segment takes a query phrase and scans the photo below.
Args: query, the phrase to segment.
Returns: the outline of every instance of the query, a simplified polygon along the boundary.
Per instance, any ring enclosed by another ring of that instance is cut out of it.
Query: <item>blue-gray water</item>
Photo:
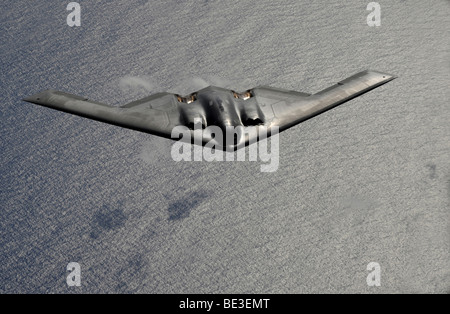
[[[66,23],[68,1],[2,1],[0,38],[1,133],[0,144],[0,293],[140,292],[157,293],[291,293],[336,292],[341,293],[450,292],[450,1],[382,1],[382,26],[371,28],[366,23],[368,1],[283,1],[282,5],[269,0],[227,1],[81,1],[82,25],[71,29]],[[185,94],[210,84],[241,90],[262,84],[313,93],[366,68],[396,74],[398,79],[280,134],[280,167],[276,173],[260,173],[260,164],[254,162],[218,163],[196,162],[175,163],[169,156],[171,141],[96,122],[22,102],[22,98],[51,87],[114,105],[122,104],[161,90]],[[66,287],[66,264],[77,261],[82,267],[82,288]],[[367,287],[368,263],[377,261],[381,266],[381,287]]]

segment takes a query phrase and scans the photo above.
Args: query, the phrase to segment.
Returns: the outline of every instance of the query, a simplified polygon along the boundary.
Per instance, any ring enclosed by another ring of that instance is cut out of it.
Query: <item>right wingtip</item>
[[[377,71],[371,70],[365,70],[369,73],[375,73],[383,76],[383,79],[390,80],[392,80],[398,78],[398,76],[396,76],[396,75],[384,72]]]

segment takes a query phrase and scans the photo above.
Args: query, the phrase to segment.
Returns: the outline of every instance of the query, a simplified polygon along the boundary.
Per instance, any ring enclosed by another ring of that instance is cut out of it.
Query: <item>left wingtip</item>
[[[33,95],[26,97],[22,99],[23,101],[37,104],[43,103],[41,102],[46,99],[52,91],[53,90],[45,90]]]

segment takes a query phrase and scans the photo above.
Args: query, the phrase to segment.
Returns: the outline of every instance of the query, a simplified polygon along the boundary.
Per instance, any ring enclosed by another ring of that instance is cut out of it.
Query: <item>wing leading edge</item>
[[[203,127],[214,125],[248,126],[246,121],[257,121],[258,126],[268,127],[268,136],[271,136],[271,129],[276,126],[281,132],[303,121],[363,94],[392,80],[397,77],[385,73],[367,70],[354,75],[313,95],[276,88],[260,86],[241,94],[228,90],[211,86],[185,97],[168,93],[159,93],[130,103],[120,107],[114,107],[71,94],[53,90],[47,90],[24,99],[25,101],[61,111],[103,122],[171,139],[172,130],[177,126],[184,125],[192,128],[194,121],[202,121]],[[234,143],[235,149],[256,141],[248,136]],[[204,145],[212,140],[211,134],[203,136],[201,140]],[[225,149],[219,142],[218,148]]]

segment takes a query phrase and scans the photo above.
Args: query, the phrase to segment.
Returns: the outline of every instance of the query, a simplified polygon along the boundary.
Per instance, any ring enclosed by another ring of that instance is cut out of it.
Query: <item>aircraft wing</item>
[[[384,73],[373,71],[363,71],[337,83],[318,93],[312,95],[293,91],[282,90],[269,87],[258,87],[253,89],[254,93],[254,97],[260,108],[264,108],[269,119],[268,124],[271,126],[279,126],[280,132],[301,122],[363,94],[396,78],[395,76]]]
[[[169,138],[174,127],[183,123],[179,112],[176,95],[168,93],[159,93],[130,103],[121,107],[115,107],[92,101],[86,98],[54,90],[47,90],[24,99],[25,101],[72,114],[111,124],[156,135]]]

